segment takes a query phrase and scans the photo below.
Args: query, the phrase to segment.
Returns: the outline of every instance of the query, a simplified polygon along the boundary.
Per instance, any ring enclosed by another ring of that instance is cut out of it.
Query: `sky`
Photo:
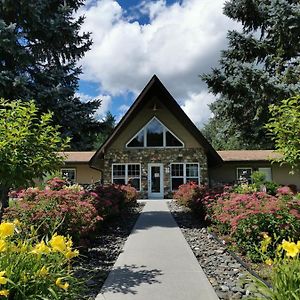
[[[212,68],[217,66],[221,50],[226,49],[227,45],[226,37],[228,30],[236,29],[239,25],[222,14],[224,0],[158,0],[154,1],[120,0],[87,0],[85,5],[78,10],[77,15],[85,15],[85,22],[80,31],[92,33],[93,45],[80,62],[83,72],[80,78],[78,94],[83,102],[96,98],[103,100],[96,114],[97,118],[102,119],[108,110],[119,120],[124,114],[154,74],[156,74],[193,122],[200,127],[212,116],[208,106],[216,98],[209,93],[206,84],[199,78],[199,74],[208,73]]]

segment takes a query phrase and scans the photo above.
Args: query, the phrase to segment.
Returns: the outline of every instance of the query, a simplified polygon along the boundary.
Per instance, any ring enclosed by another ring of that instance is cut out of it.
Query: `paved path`
[[[118,258],[113,268],[103,286],[96,300],[218,300],[218,298],[194,255],[173,218],[168,208],[165,200],[148,200],[143,211],[125,244],[123,251]]]

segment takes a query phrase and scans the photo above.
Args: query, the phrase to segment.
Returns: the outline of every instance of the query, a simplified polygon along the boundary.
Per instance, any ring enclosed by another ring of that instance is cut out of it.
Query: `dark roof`
[[[279,153],[274,152],[274,150],[230,150],[226,151],[217,151],[219,155],[220,155],[224,162],[228,162],[233,161],[231,162],[240,161],[269,161],[272,159],[274,159],[282,157]]]
[[[207,155],[209,165],[218,165],[222,163],[222,159],[205,138],[199,130],[195,125],[184,112],[176,101],[165,87],[161,82],[156,75],[154,75],[129,109],[115,128],[113,132],[110,136],[102,145],[96,152],[94,156],[90,159],[90,166],[96,168],[97,168],[97,164],[95,164],[95,161],[102,158],[107,148],[112,142],[121,132],[123,127],[133,120],[135,116],[148,100],[155,96],[161,99],[164,99],[164,103],[168,108],[181,122],[198,141],[203,147]]]

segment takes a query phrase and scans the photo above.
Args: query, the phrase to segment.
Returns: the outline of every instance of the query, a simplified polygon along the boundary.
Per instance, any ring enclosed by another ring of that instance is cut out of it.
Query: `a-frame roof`
[[[110,145],[121,133],[123,128],[124,128],[133,120],[135,116],[153,96],[155,96],[163,100],[164,105],[172,112],[198,141],[203,147],[207,155],[208,159],[208,163],[210,166],[222,164],[222,159],[206,139],[195,125],[185,113],[181,108],[177,102],[161,82],[158,77],[154,75],[145,87],[127,112],[115,128],[112,134],[108,138],[101,146],[96,152],[89,162],[90,166],[94,168],[98,168],[96,162],[98,159],[102,159],[106,150]]]

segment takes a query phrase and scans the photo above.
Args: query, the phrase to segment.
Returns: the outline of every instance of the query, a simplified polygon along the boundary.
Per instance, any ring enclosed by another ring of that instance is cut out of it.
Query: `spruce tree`
[[[211,73],[202,75],[202,79],[207,83],[210,91],[219,98],[211,106],[214,117],[210,122],[218,125],[221,129],[221,134],[210,137],[217,144],[223,144],[215,140],[230,141],[234,132],[240,142],[235,148],[273,148],[273,143],[268,136],[264,127],[270,116],[268,108],[269,104],[275,104],[298,93],[300,89],[300,4],[299,0],[230,0],[225,3],[224,14],[235,21],[241,22],[242,26],[241,33],[235,30],[228,33],[228,49],[222,52],[219,67],[213,69]],[[207,129],[214,125],[208,124]]]
[[[91,149],[94,137],[99,130],[101,125],[94,117],[94,113],[99,106],[101,101],[95,100],[85,103],[81,102],[79,98],[74,95],[78,87],[78,77],[81,72],[81,67],[77,63],[90,48],[92,42],[89,33],[80,33],[80,29],[85,17],[74,18],[74,14],[83,3],[83,0],[1,0],[0,5],[0,97],[11,100],[20,99],[24,101],[35,100],[41,113],[50,111],[54,113],[53,120],[60,128],[63,135],[72,138],[71,145],[72,149]]]

